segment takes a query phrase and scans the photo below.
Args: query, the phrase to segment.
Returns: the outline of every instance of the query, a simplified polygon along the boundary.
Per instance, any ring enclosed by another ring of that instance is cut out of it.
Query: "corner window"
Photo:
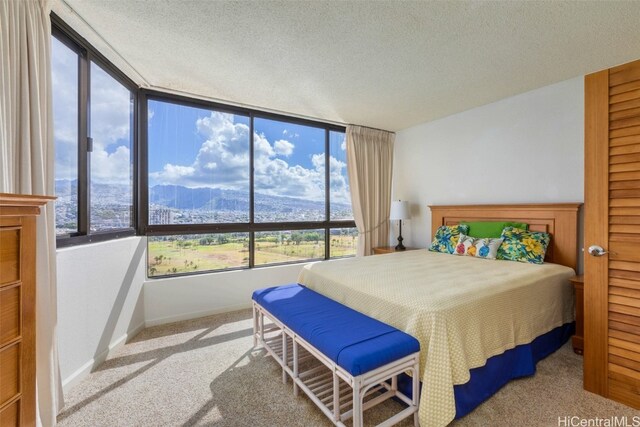
[[[54,26],[52,38],[52,82],[55,149],[56,231],[58,247],[135,234],[135,200],[136,98],[137,88],[95,52]]]
[[[56,228],[58,247],[139,234],[148,236],[148,277],[160,277],[249,268],[343,257],[355,255],[357,235],[351,207],[344,128],[336,125],[141,89],[56,16],[52,15],[52,71],[55,156]]]

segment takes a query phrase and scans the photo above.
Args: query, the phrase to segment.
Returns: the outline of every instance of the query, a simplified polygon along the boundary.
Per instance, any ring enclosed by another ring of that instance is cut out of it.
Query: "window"
[[[245,116],[151,99],[148,103],[148,167],[149,225],[175,224],[249,223],[250,162],[249,131],[249,117]]]
[[[351,204],[349,181],[347,173],[346,140],[345,132],[330,131],[329,135],[330,141],[330,203],[331,209],[330,216],[331,220],[353,220],[353,216]]]
[[[148,276],[151,277],[222,270],[248,267],[249,254],[249,233],[214,233],[212,234],[196,234],[177,236],[153,236],[148,238]]]
[[[255,233],[255,265],[262,265],[300,261],[318,259],[323,259],[325,255],[325,233],[323,229],[315,229],[311,230],[275,231],[259,232]]]
[[[343,257],[356,255],[358,231],[354,226],[353,228],[349,228],[331,229],[330,232],[331,257]]]
[[[79,54],[54,37],[52,41],[52,78],[55,156],[55,190],[58,198],[55,205],[56,217],[56,235],[75,235],[78,231],[78,100],[79,75],[78,77]]]
[[[125,77],[73,32],[60,29],[58,19],[52,18],[53,25],[52,48],[52,79],[55,153],[56,227],[58,246],[63,246],[135,234],[135,182],[136,114],[137,87]]]
[[[52,68],[55,157],[56,229],[58,247],[139,234],[148,236],[148,277],[156,277],[247,268],[355,255],[357,235],[351,207],[347,170],[344,128],[324,123],[140,89],[62,21],[52,14]]]
[[[142,215],[148,240],[148,276],[152,277],[261,266],[355,255],[356,233],[352,214],[347,174],[344,130],[330,125],[184,98],[145,91],[141,102],[145,106],[147,153],[146,213]]]
[[[125,229],[133,226],[133,167],[132,163],[134,100],[133,94],[98,65],[91,61],[90,110],[90,135],[93,147],[90,153],[91,188],[90,195],[90,231],[94,232],[115,229]]]
[[[326,217],[325,168],[325,129],[318,128],[261,118],[254,118],[254,129],[255,222],[323,221]]]

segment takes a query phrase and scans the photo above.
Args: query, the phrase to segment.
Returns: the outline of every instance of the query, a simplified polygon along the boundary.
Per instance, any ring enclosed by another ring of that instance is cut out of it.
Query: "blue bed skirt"
[[[456,409],[456,420],[466,415],[494,394],[512,379],[533,375],[536,369],[536,363],[557,350],[574,334],[575,323],[571,322],[556,328],[549,332],[538,337],[529,344],[521,345],[488,359],[486,365],[470,370],[470,379],[467,383],[454,386],[454,390]],[[397,381],[400,391],[411,397],[411,382],[409,377],[405,375]]]

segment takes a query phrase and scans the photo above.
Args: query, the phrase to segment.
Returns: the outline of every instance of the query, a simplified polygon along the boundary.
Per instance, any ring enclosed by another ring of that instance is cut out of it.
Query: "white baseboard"
[[[145,328],[145,323],[143,322],[134,328],[115,340],[104,350],[92,359],[87,362],[74,372],[68,377],[62,380],[63,393],[65,393],[85,378],[107,359],[107,358],[113,351],[126,343],[131,338],[132,338]]]
[[[171,323],[185,320],[189,320],[208,316],[251,308],[251,303],[246,303],[237,305],[227,306],[211,310],[197,311],[170,316],[152,319],[147,319],[144,326],[148,327]]]

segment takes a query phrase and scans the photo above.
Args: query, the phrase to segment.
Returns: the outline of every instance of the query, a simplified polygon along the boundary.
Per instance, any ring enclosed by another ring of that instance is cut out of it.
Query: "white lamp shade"
[[[390,220],[405,220],[410,218],[409,202],[405,201],[392,201],[391,205],[390,216]]]

